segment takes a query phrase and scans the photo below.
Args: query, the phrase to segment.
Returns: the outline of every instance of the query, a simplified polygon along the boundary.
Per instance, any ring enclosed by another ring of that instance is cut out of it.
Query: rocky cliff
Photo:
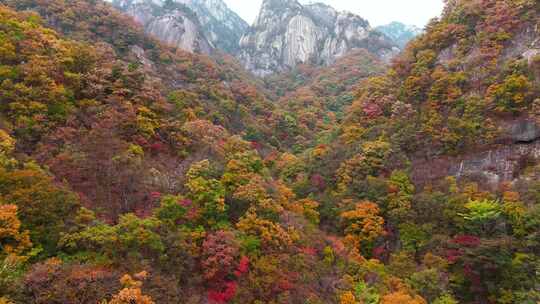
[[[416,176],[421,180],[441,178],[443,174],[455,176],[459,178],[472,178],[494,188],[502,182],[517,182],[524,174],[527,167],[540,161],[540,122],[539,113],[536,105],[540,100],[532,98],[538,91],[540,64],[540,32],[535,19],[529,17],[518,26],[508,28],[509,35],[495,57],[499,62],[491,67],[516,65],[520,67],[517,71],[501,69],[503,74],[506,80],[521,74],[526,75],[526,85],[518,89],[524,95],[523,104],[513,109],[510,118],[494,112],[505,111],[499,108],[489,114],[499,129],[493,145],[486,147],[481,147],[460,157],[447,158],[443,157],[438,157],[426,163],[417,166]],[[458,57],[460,62],[467,69],[476,68],[484,51],[478,46],[474,46],[465,54],[459,54],[459,43],[453,43],[440,51],[436,59],[437,64],[446,68],[452,65]],[[483,70],[479,70],[472,78],[477,79],[489,79]],[[488,101],[490,89],[498,88],[498,83],[488,87]],[[511,99],[512,94],[504,97],[506,102]],[[511,91],[515,88],[505,88],[500,90]]]
[[[228,8],[222,0],[113,0],[113,5],[132,16],[145,27],[146,32],[169,44],[179,47],[187,51],[207,54],[216,48],[232,53],[237,52],[238,42],[242,34],[246,31],[248,24]]]
[[[384,25],[376,27],[376,31],[377,30],[383,33],[390,38],[397,44],[403,49],[407,43],[414,38],[422,33],[422,29],[419,28],[413,25],[407,25],[400,22],[391,22],[391,23]]]
[[[249,26],[244,20],[231,10],[228,7],[222,0],[184,0],[186,4],[195,12],[202,26],[202,31],[210,42],[217,48],[226,52],[233,54],[237,52],[239,46],[238,42],[242,36],[247,30]]]
[[[417,159],[413,161],[413,180],[419,184],[423,184],[450,176],[454,176],[459,179],[474,180],[494,190],[503,182],[516,182],[524,175],[526,168],[540,160],[540,125],[533,119],[525,117],[519,117],[507,122],[500,122],[503,133],[499,139],[501,143],[488,148],[458,156],[446,157],[437,157],[429,160],[423,159]]]
[[[389,61],[399,50],[396,44],[383,34],[372,29],[367,21],[358,16],[348,12],[339,12],[329,6],[322,4],[301,5],[297,0],[264,0],[258,17],[251,28],[221,0],[113,0],[113,5],[130,15],[145,28],[146,32],[169,44],[191,52],[208,54],[217,49],[236,55],[246,68],[259,76],[265,76],[277,72],[284,72],[299,64],[328,65],[354,49],[365,49],[385,61]]]
[[[339,12],[329,6],[322,4],[301,5],[297,0],[265,0],[262,5],[261,10],[254,24],[246,34],[240,39],[240,52],[237,57],[244,63],[245,67],[260,76],[285,71],[301,63],[329,64],[353,49],[365,48],[384,60],[388,60],[400,50],[385,36],[372,29],[367,21],[358,16],[348,12]]]
[[[411,159],[412,177],[417,185],[431,184],[448,176],[453,176],[459,181],[472,181],[495,190],[501,183],[515,183],[524,177],[540,160],[540,86],[540,58],[539,1],[519,3],[500,1],[450,1],[440,20],[434,20],[426,27],[426,31],[408,44],[392,66],[392,76],[365,82],[356,102],[352,106],[343,129],[357,128],[362,130],[385,129],[379,134],[391,134],[395,144],[394,151],[401,150]],[[367,132],[372,139],[377,137]]]

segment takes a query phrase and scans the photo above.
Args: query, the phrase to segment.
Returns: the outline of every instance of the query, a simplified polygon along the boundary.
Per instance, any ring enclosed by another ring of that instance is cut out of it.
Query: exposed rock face
[[[170,1],[160,0],[114,0],[113,5],[131,15],[138,22],[143,25],[146,32],[166,43],[180,48],[186,51],[209,54],[214,47],[202,31],[202,27],[195,13],[188,7],[184,4]]]
[[[404,48],[408,42],[414,38],[422,33],[422,29],[419,28],[413,25],[407,25],[400,22],[392,22],[388,24],[376,27],[376,31],[377,30],[383,33],[390,38],[397,44],[402,48]]]
[[[322,4],[301,5],[297,0],[265,0],[257,20],[251,28],[236,14],[230,10],[222,0],[113,0],[113,5],[132,16],[145,27],[146,32],[165,42],[190,52],[209,54],[216,48],[237,56],[243,63],[247,69],[260,76],[264,76],[277,72],[284,72],[300,63],[309,63],[317,65],[328,65],[352,50],[363,48],[385,61],[389,61],[400,49],[383,34],[372,29],[367,21],[356,15],[346,12],[339,12],[329,6]]]
[[[540,116],[534,107],[521,117],[513,118],[508,122],[508,118],[496,117],[496,123],[501,133],[497,138],[494,144],[466,152],[462,157],[437,157],[429,158],[421,157],[413,161],[413,177],[420,185],[449,176],[476,180],[483,185],[491,186],[494,190],[502,182],[511,182],[518,181],[523,175],[525,168],[532,163],[540,163]],[[507,41],[499,56],[500,69],[503,69],[503,65],[513,60],[525,60],[530,67],[532,72],[536,73],[540,52],[540,29],[536,23],[531,23],[523,27]],[[468,52],[458,59],[461,65],[460,70],[466,70],[471,76],[471,82],[482,80],[490,76],[476,66],[483,54],[479,45],[473,45]],[[458,43],[454,43],[439,52],[436,63],[448,68],[455,61],[459,53]],[[536,81],[540,79],[540,75],[536,74]]]
[[[384,35],[371,29],[367,21],[356,15],[346,12],[339,12],[324,4],[301,5],[297,0],[264,0],[258,17],[252,27],[240,40],[240,50],[238,57],[244,64],[247,69],[260,76],[265,76],[277,72],[283,72],[301,63],[330,64],[353,49],[365,48],[383,59],[388,60],[398,53],[399,49]]]
[[[522,118],[507,123],[502,127],[504,132],[500,138],[500,140],[506,143],[475,153],[471,153],[462,157],[442,157],[429,160],[421,159],[417,159],[413,164],[413,179],[420,184],[434,180],[438,180],[447,176],[454,176],[459,179],[464,177],[478,181],[485,185],[495,188],[502,182],[511,182],[518,178],[522,172],[521,172],[528,163],[540,161],[540,125],[532,119]]]
[[[537,123],[531,120],[520,120],[511,125],[510,129],[510,133],[512,141],[516,143],[528,143],[533,142],[540,139],[540,126],[537,125]]]
[[[169,44],[176,46],[190,52],[209,54],[215,47],[231,53],[237,51],[239,39],[248,26],[240,17],[230,10],[222,0],[113,0],[113,5],[132,16],[145,27],[146,32]]]
[[[144,50],[140,47],[136,45],[130,47],[130,51],[134,54],[137,59],[143,66],[146,70],[153,70],[154,66],[153,62],[149,59],[147,57]]]
[[[245,21],[234,12],[228,8],[226,4],[221,0],[184,0],[186,4],[196,13],[199,20],[203,27],[202,30],[209,41],[217,48],[229,53],[233,54],[237,52],[239,47],[239,40],[249,27],[249,26]]]
[[[518,34],[506,43],[506,47],[502,51],[501,59],[508,60],[512,58],[522,58],[527,59],[529,66],[533,64],[540,54],[540,27],[531,25],[524,29]],[[453,44],[440,51],[437,60],[437,64],[441,64],[447,67],[451,61],[455,59],[457,44]],[[464,59],[461,60],[463,66],[469,65],[477,59],[477,57],[482,55],[479,47],[474,47],[469,52]]]

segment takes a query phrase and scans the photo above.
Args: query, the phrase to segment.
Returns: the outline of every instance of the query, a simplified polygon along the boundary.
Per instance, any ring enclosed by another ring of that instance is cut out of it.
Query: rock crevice
[[[216,48],[231,53],[238,52],[238,42],[241,36],[248,28],[248,24],[235,13],[229,9],[225,3],[221,0],[113,0],[114,6],[130,15],[143,26],[146,32],[166,43],[190,52],[209,54]]]
[[[339,12],[329,6],[322,4],[301,5],[297,0],[265,0],[254,24],[240,40],[240,50],[238,57],[247,69],[259,76],[266,76],[274,73],[287,71],[299,64],[309,63],[319,65],[327,65],[333,63],[338,58],[355,49],[366,49],[385,61],[388,61],[399,52],[399,48],[385,35],[372,29],[367,21],[358,16],[348,12]]]
[[[532,119],[519,119],[508,123],[504,127],[506,131],[500,140],[505,143],[490,148],[484,151],[468,153],[461,157],[441,157],[427,160],[425,159],[418,159],[413,162],[413,178],[418,184],[423,184],[449,176],[453,176],[459,179],[465,178],[469,180],[473,180],[489,187],[495,188],[502,182],[511,182],[520,176],[523,170],[531,163],[540,161],[540,125]]]

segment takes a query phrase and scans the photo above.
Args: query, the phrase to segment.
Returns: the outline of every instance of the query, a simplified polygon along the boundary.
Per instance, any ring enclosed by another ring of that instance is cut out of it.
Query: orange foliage
[[[17,206],[13,205],[0,205],[0,246],[2,249],[0,256],[17,256],[21,254],[32,246],[28,231],[21,231],[21,223],[17,216]]]
[[[237,228],[241,231],[249,235],[253,235],[259,237],[264,245],[269,249],[273,248],[278,249],[284,249],[292,245],[298,237],[295,231],[291,227],[287,230],[283,228],[280,224],[258,217],[254,209],[250,208],[237,224]]]
[[[348,222],[348,226],[345,230],[346,236],[346,241],[352,246],[356,248],[360,247],[362,243],[369,243],[373,241],[384,234],[384,219],[379,215],[380,211],[379,207],[374,203],[367,201],[362,201],[364,202],[357,203],[355,209],[353,210],[342,213],[341,216],[344,220]]]
[[[351,291],[348,291],[340,296],[340,304],[356,304],[356,299],[354,295]]]
[[[381,304],[425,304],[427,303],[422,297],[418,296],[412,296],[407,293],[403,291],[398,291],[393,293],[386,295],[382,298]]]
[[[141,290],[142,284],[142,280],[146,279],[148,273],[144,272],[144,271],[135,275],[136,279],[126,274],[119,280],[124,287],[118,294],[114,295],[112,299],[108,304],[154,304],[155,302],[149,296],[143,295]]]

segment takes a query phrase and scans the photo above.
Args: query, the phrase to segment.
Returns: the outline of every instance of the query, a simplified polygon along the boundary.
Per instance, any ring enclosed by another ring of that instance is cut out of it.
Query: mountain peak
[[[281,7],[288,6],[300,6],[301,8],[301,4],[296,0],[263,0],[262,5],[263,8]]]
[[[422,29],[421,29],[414,25],[407,25],[401,22],[394,21],[386,25],[379,26],[375,29],[383,33],[389,37],[394,41],[402,48],[411,40],[422,33]]]
[[[302,9],[302,5],[296,0],[263,0],[261,8],[253,25],[253,27],[263,27],[267,25],[265,23],[273,19],[273,16],[277,16],[282,15],[283,17],[299,13]]]
[[[299,64],[307,63],[316,64],[329,64],[354,49],[365,48],[382,58],[387,59],[398,51],[387,38],[371,30],[368,22],[359,16],[349,12],[339,12],[332,7],[321,3],[303,5],[295,0],[264,0],[261,10],[253,26],[240,40],[241,51],[239,57],[244,64],[246,68],[258,75],[263,76],[278,72],[285,71]]]
[[[142,24],[147,32],[167,43],[191,52],[209,53],[215,48],[221,49],[232,54],[237,51],[239,39],[249,26],[246,22],[235,13],[221,0],[113,0],[113,5],[131,15],[137,21]]]

